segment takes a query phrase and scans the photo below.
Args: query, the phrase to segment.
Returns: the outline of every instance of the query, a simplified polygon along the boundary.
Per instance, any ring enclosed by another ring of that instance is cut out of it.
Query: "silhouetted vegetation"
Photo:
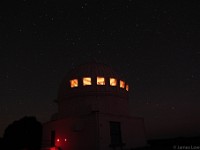
[[[3,138],[0,138],[0,147],[2,147],[4,143],[3,142]]]
[[[35,117],[25,117],[17,121],[15,121],[7,127],[4,133],[3,139],[1,139],[0,144],[1,144],[1,148],[5,150],[40,150],[41,146],[42,134],[42,125],[41,123],[37,121]]]

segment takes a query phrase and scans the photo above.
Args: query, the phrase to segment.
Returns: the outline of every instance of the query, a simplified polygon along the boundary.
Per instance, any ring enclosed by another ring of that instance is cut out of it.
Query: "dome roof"
[[[72,78],[85,77],[89,76],[90,77],[102,76],[105,77],[114,77],[119,78],[119,75],[109,66],[105,64],[96,62],[91,62],[93,63],[87,63],[79,66],[74,69],[69,73],[68,77]]]
[[[127,95],[128,88],[128,84],[109,66],[102,63],[94,62],[90,63],[87,63],[79,66],[71,70],[64,78],[64,79],[61,84],[58,95],[58,99],[62,99],[65,97],[81,95],[96,94],[118,94]],[[84,78],[86,78],[88,84],[84,84]],[[115,82],[112,86],[111,84],[111,80]],[[122,86],[121,88],[121,84],[125,84]],[[100,82],[99,79],[96,78],[100,78]]]

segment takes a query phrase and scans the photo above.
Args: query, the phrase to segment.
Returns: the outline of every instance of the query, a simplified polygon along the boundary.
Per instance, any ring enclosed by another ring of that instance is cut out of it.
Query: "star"
[[[20,28],[17,30],[21,33],[22,32],[22,28]]]
[[[171,109],[174,110],[177,108],[173,106],[172,105]]]

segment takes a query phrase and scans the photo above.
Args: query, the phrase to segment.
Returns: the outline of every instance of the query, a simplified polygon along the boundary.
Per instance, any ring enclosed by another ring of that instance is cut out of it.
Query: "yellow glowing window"
[[[117,80],[114,78],[110,78],[110,86],[116,86],[117,84]]]
[[[72,79],[71,81],[70,79],[70,84],[71,88],[78,87],[78,79]]]
[[[127,83],[126,87],[126,91],[129,91],[129,85]]]
[[[120,88],[125,88],[125,82],[121,80],[120,81]]]
[[[91,78],[89,77],[84,77],[83,79],[83,83],[84,87],[86,85],[91,85],[92,83],[91,82]]]
[[[105,85],[105,78],[103,77],[97,77],[97,85]]]

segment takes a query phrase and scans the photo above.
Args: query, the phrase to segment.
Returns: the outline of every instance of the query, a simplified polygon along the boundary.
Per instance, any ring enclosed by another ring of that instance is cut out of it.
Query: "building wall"
[[[93,150],[97,149],[98,138],[97,137],[97,132],[96,118],[95,114],[88,114],[90,115],[80,116],[69,117],[62,119],[58,120],[49,122],[45,124],[44,123],[43,139],[44,143],[47,143],[43,145],[50,146],[51,136],[51,130],[55,130],[56,133],[55,144],[56,147],[60,147],[64,150],[76,150],[89,149]],[[65,142],[64,140],[66,137],[67,141]],[[61,141],[57,142],[57,140],[58,139]]]
[[[103,113],[108,113],[120,115],[127,115],[129,114],[128,107],[128,100],[121,97],[119,97],[111,95],[97,95],[93,96],[89,96],[71,97],[70,100],[62,100],[59,104],[59,113],[61,118],[66,116],[77,115],[81,115],[90,113],[92,111],[99,111]]]
[[[122,142],[126,145],[122,148],[126,149],[129,149],[138,147],[142,147],[146,145],[145,131],[144,126],[143,119],[134,117],[120,115],[104,114],[99,114],[100,133],[100,149],[103,150],[109,150],[113,149],[110,146],[111,142],[110,131],[110,122],[120,122],[121,126],[121,130]]]
[[[143,120],[140,118],[128,117],[130,116],[114,115],[96,112],[89,113],[91,114],[81,116],[67,117],[67,118],[54,121],[44,124],[44,132],[43,141],[50,141],[51,137],[51,131],[54,130],[56,131],[56,136],[55,141],[56,146],[60,146],[63,150],[81,150],[85,149],[98,150],[113,150],[110,146],[111,142],[110,133],[110,124],[109,126],[110,121],[120,122],[121,124],[122,142],[126,144],[124,148],[128,149],[137,147],[141,147],[146,145]],[[64,141],[65,137],[67,140],[67,142]],[[56,141],[59,138],[59,142]]]

